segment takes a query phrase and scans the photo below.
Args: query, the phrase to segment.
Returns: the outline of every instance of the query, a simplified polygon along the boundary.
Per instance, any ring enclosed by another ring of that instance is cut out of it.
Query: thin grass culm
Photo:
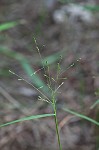
[[[57,91],[61,86],[63,83],[60,84],[57,88],[55,87],[54,91],[52,85],[53,77],[51,77],[50,72],[50,68],[48,64],[48,62],[46,59],[46,69],[43,63],[42,54],[41,56],[40,50],[37,43],[36,39],[34,36],[34,40],[36,47],[36,49],[40,57],[41,61],[43,67],[41,68],[44,68],[44,75],[46,79],[48,87],[51,92],[51,98],[50,102],[51,102],[54,113],[54,117],[56,130],[56,134],[58,142],[59,148],[59,150],[62,150],[62,145],[61,144],[59,131],[58,124],[57,114],[56,101],[56,95]],[[57,71],[56,80],[55,79],[56,83],[58,81],[58,77],[61,69],[60,67],[60,63],[58,63]],[[46,101],[45,99],[44,101]],[[61,57],[60,58],[61,60]],[[41,97],[40,98],[41,100]]]
[[[53,92],[52,95],[53,106],[55,117],[54,115],[56,129],[56,133],[58,141],[59,149],[62,150],[62,146],[60,141],[60,137],[58,125],[57,114],[56,103],[56,99],[55,92]]]

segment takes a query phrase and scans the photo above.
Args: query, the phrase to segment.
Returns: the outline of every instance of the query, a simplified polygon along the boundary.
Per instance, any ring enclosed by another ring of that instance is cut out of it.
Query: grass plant
[[[38,119],[42,118],[43,117],[49,117],[53,116],[55,121],[56,133],[56,135],[58,140],[59,150],[62,150],[62,147],[60,137],[58,126],[57,109],[57,104],[56,106],[57,100],[57,95],[58,89],[65,83],[63,82],[62,81],[60,85],[56,85],[58,84],[58,80],[60,79],[60,75],[62,72],[60,64],[60,62],[62,58],[60,56],[59,62],[57,64],[56,75],[53,79],[50,74],[50,69],[49,62],[47,61],[43,61],[36,39],[34,38],[35,43],[37,51],[40,57],[42,64],[43,67],[42,68],[36,71],[36,72],[32,69],[31,68],[26,59],[20,54],[14,52],[8,53],[6,54],[10,55],[20,61],[23,67],[27,71],[28,75],[32,75],[31,76],[34,80],[33,79],[33,83],[29,82],[19,75],[10,70],[8,71],[12,74],[18,77],[18,80],[22,80],[29,84],[30,85],[39,92],[38,100],[41,100],[48,103],[52,106],[53,110],[53,113],[51,114],[44,114],[36,115],[25,117],[20,119],[5,123],[0,125],[0,128],[3,127],[16,123],[29,120]],[[96,121],[88,117],[78,113],[66,108],[61,108],[65,111],[72,114],[87,120],[99,126],[99,122]],[[41,70],[43,68],[44,72],[44,75],[47,81],[47,84],[43,83],[43,81],[41,81],[37,75],[37,72]],[[16,23],[12,24],[6,24],[2,26],[1,24],[0,29],[1,31],[5,30],[11,27],[16,25]],[[51,96],[45,94],[43,89],[46,89],[47,87],[47,92],[48,90]],[[99,102],[97,100],[95,104],[93,104],[92,108],[98,104]],[[71,67],[75,66],[74,65],[74,63],[68,67],[67,70]],[[55,85],[54,89],[53,87],[53,82]],[[34,82],[35,80],[39,82],[37,83]],[[65,81],[65,78],[64,79]]]
[[[57,109],[57,103],[56,105],[57,99],[57,93],[59,88],[61,88],[61,86],[65,83],[63,82],[62,81],[60,85],[57,85],[58,80],[60,79],[60,75],[62,71],[61,69],[60,62],[62,58],[61,56],[60,59],[58,63],[57,62],[56,77],[51,77],[50,72],[50,68],[47,60],[46,63],[46,68],[43,63],[42,63],[44,71],[44,75],[47,81],[47,86],[49,90],[51,96],[49,97],[44,94],[41,90],[44,86],[44,84],[42,87],[42,85],[38,88],[35,86],[30,82],[29,82],[19,75],[10,70],[8,71],[12,74],[18,77],[18,80],[22,80],[29,84],[30,85],[39,92],[40,96],[38,96],[38,100],[40,100],[48,103],[52,106],[53,110],[53,113],[51,114],[44,114],[31,116],[25,117],[20,119],[5,123],[6,124],[1,124],[0,127],[2,127],[16,123],[28,120],[35,119],[39,119],[43,117],[49,117],[53,116],[55,121],[56,133],[57,138],[58,140],[59,150],[62,150],[62,147],[60,137],[58,126]],[[88,117],[78,113],[66,108],[61,108],[65,111],[72,114],[87,120],[97,125],[98,126],[99,126],[99,122],[96,121]],[[42,62],[42,57],[40,53],[40,51],[35,38],[34,38],[36,46],[36,48],[40,57],[40,58]],[[39,70],[40,72],[40,69],[36,71],[31,75],[36,75]],[[53,89],[52,82],[54,82],[57,86],[56,88],[56,85]],[[74,66],[74,63],[68,67],[69,68]],[[96,105],[96,104],[97,103],[93,104]]]

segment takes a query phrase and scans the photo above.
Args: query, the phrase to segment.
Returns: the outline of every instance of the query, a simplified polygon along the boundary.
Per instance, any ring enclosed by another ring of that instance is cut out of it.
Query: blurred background
[[[97,141],[99,140],[98,129],[92,124],[84,120],[83,126],[82,125],[81,120],[63,111],[62,108],[65,107],[69,108],[93,118],[99,115],[99,110],[96,114],[96,109],[98,105],[93,108],[93,104],[98,100],[99,96],[99,19],[99,0],[26,0],[0,0],[0,124],[4,123],[27,116],[46,113],[53,113],[51,105],[43,101],[39,101],[37,97],[41,94],[37,90],[32,87],[31,84],[40,89],[44,94],[50,98],[50,92],[48,88],[45,76],[44,68],[47,62],[50,71],[46,73],[52,77],[52,89],[59,86],[63,81],[64,83],[59,89],[57,93],[57,108],[60,132],[61,140],[63,146],[63,150],[75,150],[78,148],[82,150],[98,150],[98,143],[95,138],[97,132]],[[40,150],[38,149],[47,150],[57,150],[58,148],[55,132],[55,126],[53,117],[38,120],[28,121],[15,124],[0,129],[0,150]],[[56,84],[57,64],[59,64],[60,70],[58,82]],[[15,72],[18,76],[12,73]],[[22,77],[25,81],[21,80]]]

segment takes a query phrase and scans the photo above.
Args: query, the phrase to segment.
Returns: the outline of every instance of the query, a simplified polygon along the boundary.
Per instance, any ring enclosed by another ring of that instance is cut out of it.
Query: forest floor
[[[35,37],[40,50],[40,53],[43,59],[54,56],[54,64],[53,62],[49,65],[50,69],[50,74],[52,78],[56,79],[57,69],[57,63],[60,62],[61,72],[60,78],[66,78],[67,78],[65,82],[61,79],[57,82],[59,86],[63,81],[64,83],[60,88],[57,94],[58,122],[59,121],[60,134],[63,147],[64,150],[75,150],[78,148],[82,150],[95,150],[93,142],[95,134],[93,134],[93,125],[86,121],[84,123],[84,130],[82,131],[82,121],[76,117],[63,111],[62,108],[65,107],[69,108],[86,115],[94,119],[96,115],[94,109],[89,109],[98,98],[99,96],[99,27],[99,13],[92,13],[95,19],[94,23],[90,25],[86,25],[80,22],[69,22],[69,20],[61,24],[57,24],[52,17],[53,13],[58,6],[51,11],[44,10],[42,3],[41,5],[42,0],[38,1],[38,0],[35,1],[29,0],[25,3],[24,0],[18,1],[14,0],[13,2],[9,0],[9,2],[4,1],[0,1],[0,22],[6,22],[19,20],[23,23],[7,31],[2,32],[0,36],[0,46],[5,46],[13,52],[23,55],[32,67],[36,71],[42,67],[40,60],[33,37]],[[20,62],[16,59],[12,58],[10,54],[1,52],[0,57],[0,124],[27,116],[46,113],[52,113],[52,107],[44,101],[38,101],[39,93],[29,85],[23,81],[18,81],[17,77],[9,73],[9,69],[13,71],[25,79],[30,82],[31,81],[29,77],[26,73]],[[0,129],[0,150],[40,150],[38,149],[53,150],[58,149],[57,144],[57,140],[55,134],[55,126],[53,117],[32,121],[28,121],[19,123],[5,127]],[[37,72],[37,74],[42,81],[46,84],[44,76],[44,71],[42,70]],[[87,136],[87,142],[83,141],[85,136]],[[52,86],[54,89],[56,82],[55,84],[53,80]],[[81,131],[84,135],[81,140]],[[62,58],[60,61],[60,54]],[[57,54],[57,57],[54,55]]]

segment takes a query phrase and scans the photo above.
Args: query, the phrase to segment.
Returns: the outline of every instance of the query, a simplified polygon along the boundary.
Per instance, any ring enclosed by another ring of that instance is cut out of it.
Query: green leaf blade
[[[82,118],[95,124],[99,126],[99,122],[98,122],[93,119],[82,114],[78,113],[66,108],[63,108],[63,110],[76,116]]]
[[[55,116],[55,114],[42,114],[40,115],[35,115],[27,117],[26,117],[16,120],[2,124],[1,123],[0,128],[6,126],[20,122],[25,121],[36,119],[45,118],[43,117],[48,117]]]
[[[98,106],[99,102],[99,98],[91,107],[92,110],[95,106],[96,107],[97,104]]]
[[[3,31],[11,28],[19,24],[18,23],[17,21],[11,21],[13,22],[9,22],[1,24],[0,25],[0,31]]]

